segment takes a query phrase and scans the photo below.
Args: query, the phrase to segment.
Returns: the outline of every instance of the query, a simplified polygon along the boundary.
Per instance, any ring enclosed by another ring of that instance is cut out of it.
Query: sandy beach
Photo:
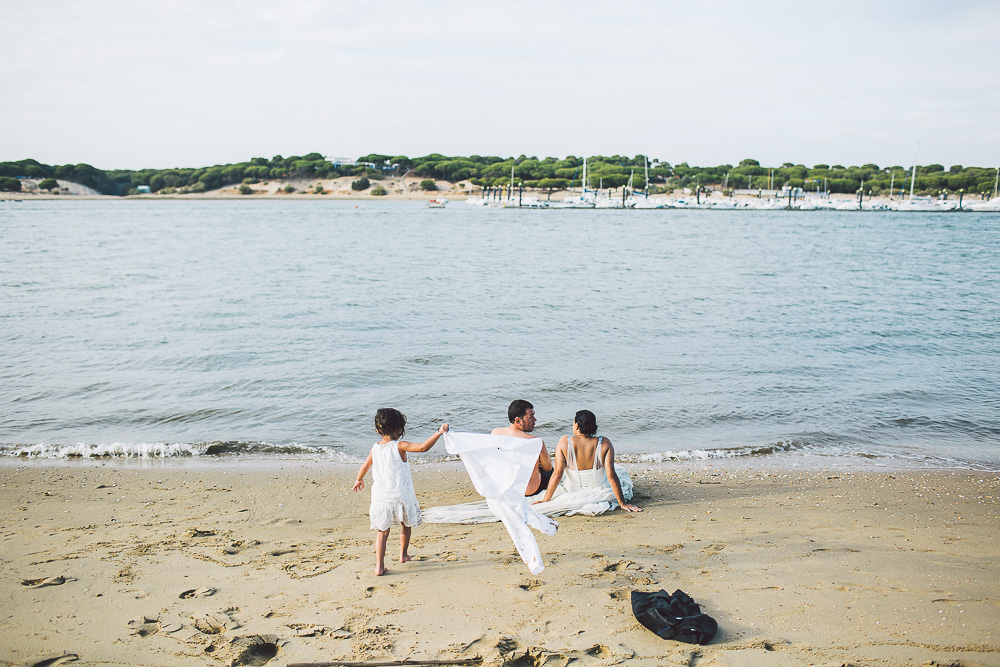
[[[501,525],[422,525],[414,530],[410,564],[391,562],[386,576],[373,577],[373,534],[367,527],[368,492],[351,493],[354,467],[309,461],[173,461],[149,464],[83,461],[58,464],[11,460],[0,465],[0,505],[3,517],[0,664],[32,665],[64,653],[78,656],[81,664],[126,665],[254,664],[482,658],[485,665],[785,665],[818,664],[885,665],[1000,665],[999,474],[957,471],[871,472],[659,464],[632,466],[641,514],[562,518],[556,536],[538,538],[548,568],[537,577],[530,576]],[[636,622],[629,603],[630,590],[660,590],[688,592],[719,624],[719,633],[706,647],[661,640]],[[459,463],[414,465],[415,486],[423,507],[475,499]],[[398,555],[398,531],[392,531],[388,553]]]
[[[23,192],[0,192],[0,200],[71,200],[239,200],[243,201],[264,200],[316,201],[337,200],[360,202],[397,201],[427,201],[433,199],[446,199],[450,202],[463,202],[471,197],[481,197],[484,190],[468,181],[454,182],[435,180],[436,190],[426,191],[420,187],[421,178],[410,175],[405,177],[391,177],[376,181],[372,179],[370,188],[360,191],[353,190],[350,184],[358,178],[348,176],[332,179],[279,179],[250,185],[251,194],[241,194],[239,183],[204,192],[135,194],[123,196],[102,195],[95,190],[69,181],[58,181],[60,189],[52,192],[38,189],[39,179],[25,179]],[[557,203],[567,197],[579,195],[579,189],[557,190],[551,192],[526,189],[522,193],[524,197]],[[849,194],[833,194],[831,199],[840,203],[857,203],[857,196]],[[695,197],[689,190],[678,189],[669,194],[659,194],[654,197]],[[759,201],[757,194],[734,194],[733,200],[751,203]],[[868,204],[889,205],[892,200],[887,196],[865,198]],[[715,192],[712,196],[702,195],[702,200],[720,202],[726,199],[721,192]],[[385,195],[373,195],[372,190],[377,184],[385,188]],[[616,199],[620,197],[620,189],[611,194]]]

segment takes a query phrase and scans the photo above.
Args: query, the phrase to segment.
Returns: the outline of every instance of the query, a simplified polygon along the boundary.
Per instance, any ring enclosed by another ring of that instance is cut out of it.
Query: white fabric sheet
[[[617,508],[618,504],[609,486],[603,486],[598,488],[569,490],[567,486],[568,476],[564,474],[564,478],[557,488],[552,498],[549,502],[530,505],[536,511],[550,517],[581,515],[595,516]],[[498,520],[484,500],[456,505],[433,507],[422,509],[423,521],[427,523],[443,523],[470,524],[494,522]],[[633,493],[633,483],[627,470],[616,464],[616,469],[622,488],[623,496],[626,501],[631,500]],[[542,495],[527,499],[529,504]]]
[[[460,456],[476,489],[485,499],[485,505],[493,521],[500,520],[506,528],[518,552],[532,574],[539,574],[544,568],[539,547],[530,527],[548,535],[554,535],[559,523],[531,508],[523,495],[537,462],[542,445],[542,440],[458,432],[450,430],[443,435],[447,452]]]
[[[618,505],[600,458],[596,456],[593,469],[576,470],[575,452],[571,445],[568,450],[569,460],[562,479],[550,501],[529,506],[535,511],[550,517],[581,514],[593,516],[615,509]],[[423,520],[429,523],[455,523],[468,524],[494,522],[499,519],[484,500],[456,505],[432,507],[423,510]],[[624,500],[631,500],[633,493],[633,483],[627,470],[616,464],[615,469],[620,481]]]

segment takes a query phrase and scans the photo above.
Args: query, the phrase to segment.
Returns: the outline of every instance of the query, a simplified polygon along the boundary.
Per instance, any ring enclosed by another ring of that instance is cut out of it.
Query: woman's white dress
[[[370,520],[372,529],[384,531],[397,524],[402,524],[409,527],[418,526],[422,521],[421,511],[415,493],[408,462],[402,460],[398,447],[398,441],[393,440],[387,443],[376,443],[371,449],[373,482],[371,488]]]
[[[603,437],[598,438],[592,467],[587,469],[579,469],[573,444],[573,436],[568,436],[567,441],[567,464],[560,482],[550,501],[533,505],[536,510],[549,516],[556,516],[580,514],[593,515],[604,513],[618,506],[601,454],[603,441]],[[615,466],[625,501],[632,499],[633,493],[633,482],[623,467]]]
[[[531,505],[533,510],[550,517],[580,514],[595,515],[606,512],[618,506],[600,454],[603,437],[599,439],[594,465],[591,469],[578,470],[575,452],[572,443],[572,437],[568,437],[567,464],[561,481],[550,501]],[[423,513],[423,519],[429,523],[484,523],[498,521],[496,515],[490,510],[485,501],[479,501],[450,506],[429,507]],[[615,466],[625,501],[632,499],[633,483],[627,471],[619,466]]]

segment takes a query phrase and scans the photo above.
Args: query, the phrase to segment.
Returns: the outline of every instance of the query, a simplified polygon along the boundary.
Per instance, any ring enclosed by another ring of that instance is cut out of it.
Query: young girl
[[[374,446],[359,471],[353,490],[357,492],[364,488],[364,476],[371,467],[373,476],[370,511],[371,528],[377,531],[375,540],[376,554],[375,576],[380,576],[386,572],[384,561],[386,544],[392,524],[400,522],[401,530],[400,564],[412,559],[407,553],[412,527],[420,524],[422,520],[407,460],[407,452],[427,452],[450,427],[447,423],[443,424],[436,433],[421,444],[400,440],[405,431],[406,417],[394,408],[379,408],[374,420],[376,432],[382,437]]]

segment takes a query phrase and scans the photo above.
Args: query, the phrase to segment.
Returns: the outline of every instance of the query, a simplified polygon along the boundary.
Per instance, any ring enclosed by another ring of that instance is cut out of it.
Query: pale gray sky
[[[0,0],[0,161],[31,157],[50,164],[87,162],[102,168],[199,166],[313,152],[352,158],[364,153],[535,156],[638,154],[708,167],[752,157],[763,163],[910,165],[919,140],[921,164],[997,166],[1000,159],[1000,1],[781,2],[483,1],[456,0],[323,2],[315,0],[51,1],[28,3]]]

